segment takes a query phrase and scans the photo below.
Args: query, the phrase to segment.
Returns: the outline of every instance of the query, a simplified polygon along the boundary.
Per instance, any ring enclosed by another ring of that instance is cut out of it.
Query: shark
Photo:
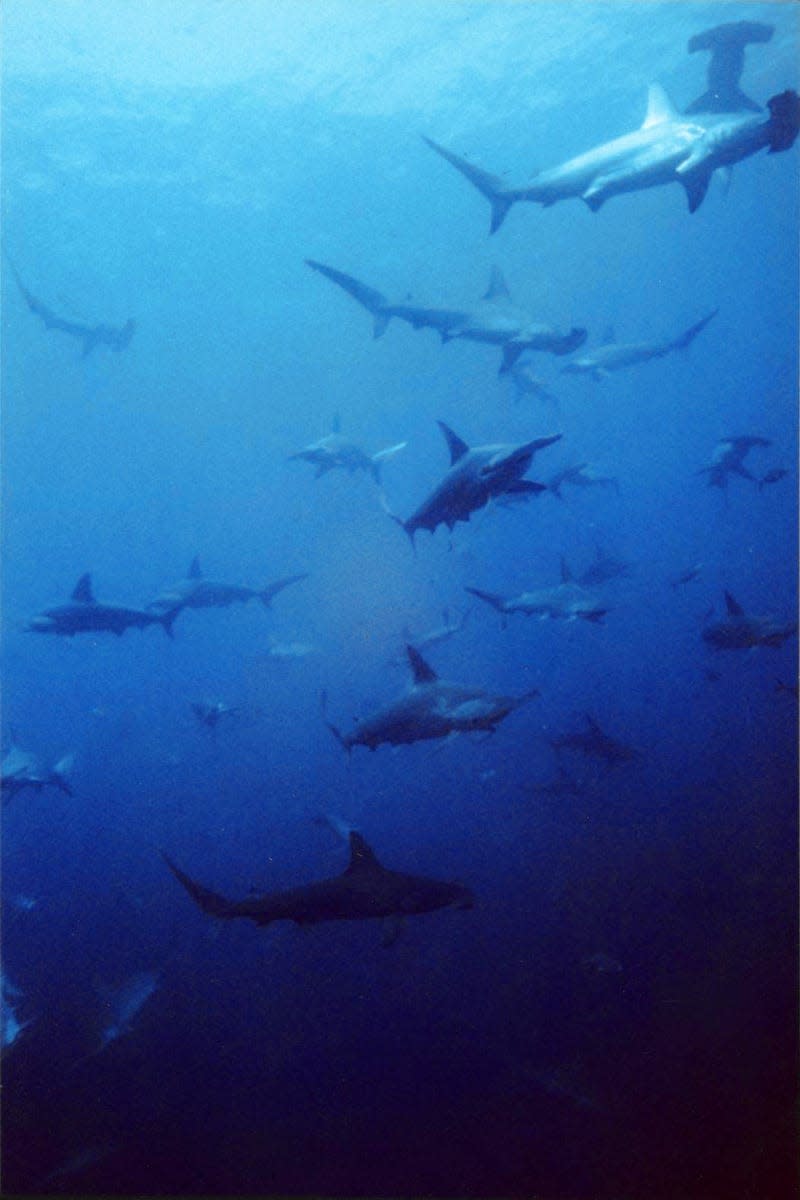
[[[772,616],[755,616],[746,612],[729,591],[725,591],[726,617],[707,626],[702,633],[703,640],[717,651],[747,650],[759,646],[778,648],[797,632],[797,622],[781,621]]]
[[[702,562],[698,562],[670,577],[668,581],[670,586],[674,589],[684,586],[698,578],[703,571],[704,565]]]
[[[442,739],[454,734],[482,731],[493,733],[504,718],[540,693],[535,689],[517,697],[489,693],[485,689],[441,680],[414,646],[407,645],[406,651],[412,674],[412,685],[399,697],[358,721],[350,733],[342,733],[335,725],[325,722],[339,743],[349,754],[355,746],[364,746],[373,751],[381,744],[403,745],[422,740]]]
[[[375,482],[380,484],[382,468],[385,463],[406,447],[407,442],[401,442],[370,455],[357,444],[342,435],[338,416],[334,421],[332,432],[298,452],[289,456],[290,460],[303,460],[311,463],[316,467],[315,478],[319,478],[328,472],[338,468],[346,471],[350,474],[360,470],[372,475]]]
[[[70,637],[80,633],[108,632],[121,636],[128,628],[144,628],[150,625],[160,624],[169,637],[173,637],[172,626],[180,607],[176,604],[165,605],[162,612],[156,613],[146,610],[97,602],[94,596],[90,574],[86,573],[80,577],[67,603],[46,609],[23,626],[25,632],[49,633]]]
[[[572,360],[561,369],[564,374],[586,374],[596,381],[606,379],[612,372],[638,365],[663,357],[680,350],[686,350],[717,314],[719,309],[714,309],[674,338],[656,342],[630,343],[617,343],[611,333],[604,344]]]
[[[8,258],[11,269],[24,300],[29,310],[41,319],[46,330],[56,330],[72,336],[82,343],[82,357],[87,357],[97,346],[106,346],[117,353],[129,345],[136,329],[136,321],[131,317],[123,326],[119,328],[104,324],[92,325],[71,321],[59,316],[33,295],[23,282],[15,264]]]
[[[765,148],[772,154],[790,149],[800,130],[800,97],[791,89],[770,98],[767,111],[709,111],[703,108],[683,115],[674,107],[660,84],[652,83],[649,89],[645,119],[638,129],[597,146],[550,169],[538,172],[528,184],[513,185],[427,137],[422,140],[453,166],[487,198],[491,207],[490,234],[499,229],[513,204],[524,200],[548,207],[565,199],[580,198],[592,212],[597,212],[610,197],[678,182],[685,189],[689,211],[694,214],[704,200],[712,174],[721,167],[726,169]]]
[[[199,884],[176,865],[170,857],[162,852],[162,856],[171,872],[203,912],[218,919],[246,918],[262,928],[276,921],[291,921],[300,926],[308,926],[326,921],[376,919],[390,925],[400,918],[446,908],[469,909],[474,903],[471,890],[460,882],[446,882],[395,871],[385,867],[360,833],[351,829],[348,834],[350,856],[347,868],[337,876],[279,891],[268,891],[238,900],[231,900]],[[392,943],[394,936],[384,937],[384,946]]]
[[[558,406],[558,398],[548,387],[544,380],[540,378],[533,365],[529,360],[520,360],[512,367],[511,376],[514,386],[514,398],[516,402],[525,397],[535,398],[553,406]]]
[[[604,760],[610,767],[640,758],[639,752],[633,748],[605,733],[594,718],[589,713],[585,714],[587,725],[585,730],[572,732],[549,739],[552,746],[557,750],[569,750],[582,753],[585,757],[595,757]]]
[[[220,701],[197,701],[191,703],[190,707],[199,722],[212,730],[216,728],[222,718],[226,716],[236,714],[239,710]]]
[[[602,622],[609,610],[598,602],[591,592],[575,581],[566,562],[562,557],[561,566],[561,582],[555,586],[525,592],[512,596],[505,596],[466,586],[466,591],[484,601],[503,615],[504,623],[507,616],[516,613],[545,619],[571,621],[581,619],[597,623]]]
[[[739,475],[754,482],[758,482],[756,477],[744,466],[744,459],[754,447],[768,447],[772,444],[770,440],[758,435],[741,435],[720,440],[715,447],[709,464],[699,470],[696,474],[708,474],[708,485],[726,489],[730,474]]]
[[[566,484],[581,488],[597,487],[606,488],[613,488],[619,495],[619,482],[615,477],[605,476],[598,472],[587,463],[581,463],[564,468],[552,476],[546,486],[557,498],[562,499],[561,488]]]
[[[15,1045],[26,1028],[31,1024],[31,1020],[20,1021],[17,1015],[16,1006],[16,1001],[22,998],[22,993],[10,980],[4,972],[0,972],[0,1047],[4,1053]]]
[[[133,1022],[149,999],[158,989],[161,983],[161,973],[156,970],[147,970],[135,973],[118,986],[110,987],[101,987],[97,989],[105,1011],[105,1019],[99,1034],[99,1045],[86,1058],[99,1054],[114,1042],[133,1032]]]
[[[464,629],[467,620],[469,616],[469,609],[460,614],[451,615],[449,608],[445,607],[442,611],[442,623],[415,637],[406,625],[403,630],[405,642],[413,645],[420,652],[449,640]]]
[[[763,476],[758,479],[758,488],[761,492],[765,486],[774,484],[779,482],[789,474],[788,468],[776,467],[766,472]]]
[[[53,765],[49,766],[33,753],[25,750],[16,745],[12,745],[2,760],[0,767],[0,792],[4,803],[9,801],[20,792],[27,788],[39,791],[48,786],[57,787],[71,798],[74,794],[68,780],[68,776],[74,763],[74,756],[70,754],[64,756]]]
[[[760,106],[741,90],[740,81],[744,65],[745,49],[748,44],[765,43],[771,40],[774,30],[773,26],[758,22],[740,21],[725,23],[695,35],[689,40],[687,48],[689,52],[710,51],[711,55],[707,70],[707,90],[684,110],[687,115],[745,111],[760,112]]]
[[[618,578],[626,577],[630,575],[632,564],[603,553],[597,545],[595,561],[578,576],[578,582],[585,587],[594,587]]]
[[[405,530],[413,545],[416,532],[423,528],[433,533],[440,524],[445,524],[451,531],[458,522],[469,522],[471,513],[485,507],[490,500],[505,496],[524,498],[540,494],[548,489],[546,485],[522,479],[536,453],[561,439],[561,434],[551,435],[520,444],[495,444],[471,447],[443,422],[437,421],[448,445],[451,461],[449,470],[436,488],[409,518],[402,520],[387,509],[388,515]]]
[[[502,353],[501,374],[509,372],[523,351],[544,351],[559,355],[569,354],[586,342],[587,330],[581,327],[573,327],[566,333],[560,332],[552,326],[536,321],[513,303],[503,275],[497,267],[492,268],[488,289],[479,301],[465,307],[439,306],[419,303],[410,299],[391,301],[381,292],[345,273],[315,260],[307,259],[306,264],[339,286],[372,314],[374,321],[374,337],[381,337],[392,318],[404,320],[416,329],[431,328],[438,332],[443,343],[456,339],[486,343],[499,347]]]
[[[307,574],[297,574],[284,577],[261,588],[251,588],[246,586],[213,581],[204,577],[198,556],[195,556],[190,563],[186,578],[169,586],[148,605],[148,609],[171,612],[175,615],[184,609],[225,608],[235,603],[245,603],[254,598],[260,599],[265,608],[270,608],[273,598],[286,587],[307,578]]]

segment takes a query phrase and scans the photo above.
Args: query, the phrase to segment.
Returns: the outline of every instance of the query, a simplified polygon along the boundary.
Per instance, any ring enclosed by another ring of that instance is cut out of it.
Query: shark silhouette
[[[609,611],[607,607],[600,605],[595,597],[583,586],[575,581],[566,562],[562,559],[560,585],[525,592],[512,596],[505,596],[468,587],[464,590],[476,596],[494,608],[505,617],[515,613],[546,619],[572,621],[582,619],[597,623],[602,621]]]
[[[387,510],[389,516],[405,530],[413,545],[416,532],[422,528],[433,533],[440,524],[445,524],[450,530],[459,522],[468,522],[471,513],[482,508],[492,499],[504,496],[526,498],[547,491],[547,485],[522,479],[536,452],[561,439],[561,434],[540,438],[521,444],[498,444],[470,447],[443,422],[437,421],[448,444],[451,462],[450,468],[438,486],[408,519],[402,520]]]
[[[561,368],[563,374],[589,374],[596,381],[604,380],[612,372],[664,357],[679,350],[686,350],[717,313],[719,309],[715,309],[677,336],[660,342],[628,343],[618,343],[610,337],[604,344],[575,358]]]
[[[159,623],[168,635],[172,637],[172,626],[180,606],[173,604],[164,606],[164,611],[159,613],[117,605],[102,604],[95,601],[90,574],[86,573],[80,578],[71,595],[70,602],[47,609],[30,620],[23,628],[28,632],[52,633],[63,636],[73,636],[79,633],[111,632],[120,637],[128,628],[141,628]]]
[[[781,621],[771,616],[756,616],[746,613],[730,592],[726,591],[725,596],[727,615],[724,619],[709,625],[703,631],[702,636],[705,641],[716,650],[736,650],[751,649],[757,646],[766,646],[777,648],[797,632],[797,622]]]
[[[82,357],[87,357],[96,346],[104,345],[117,352],[127,347],[131,340],[136,328],[136,322],[131,318],[120,328],[102,324],[94,326],[68,320],[60,317],[34,296],[24,284],[15,265],[7,256],[11,269],[21,293],[29,310],[41,319],[47,331],[54,330],[66,333],[82,342]]]
[[[455,339],[459,339],[491,344],[501,348],[503,357],[500,373],[508,372],[524,350],[547,351],[559,355],[567,354],[576,349],[586,340],[587,330],[575,326],[566,334],[559,332],[551,326],[536,321],[512,303],[509,291],[502,274],[497,267],[493,268],[488,288],[479,302],[467,307],[441,306],[422,304],[407,300],[392,302],[382,293],[352,276],[317,261],[308,259],[307,264],[346,291],[374,316],[374,337],[381,337],[393,317],[407,321],[414,329],[431,328],[439,333],[443,343]]]
[[[611,488],[619,494],[619,483],[616,477],[605,476],[599,473],[587,463],[581,463],[564,468],[553,475],[546,485],[549,490],[560,499],[562,499],[561,488],[567,484],[584,489],[592,487]]]
[[[271,607],[272,599],[287,586],[307,578],[307,574],[298,574],[282,578],[262,588],[256,588],[208,580],[203,575],[198,557],[194,556],[185,578],[168,587],[148,605],[148,609],[161,610],[168,609],[175,615],[184,609],[223,608],[236,603],[245,603],[254,598],[260,599],[265,608]]]
[[[610,767],[639,758],[639,752],[604,732],[594,718],[589,713],[585,714],[588,727],[585,731],[572,732],[550,739],[550,744],[557,750],[566,749],[582,753],[586,757],[602,758]]]
[[[453,734],[480,731],[494,732],[498,724],[514,710],[539,694],[536,689],[518,697],[491,694],[480,688],[465,686],[441,680],[413,646],[407,645],[406,650],[413,677],[412,686],[400,697],[359,721],[350,733],[345,734],[327,721],[328,727],[348,754],[354,746],[363,745],[374,751],[383,742],[397,745],[447,737]]]
[[[55,786],[70,796],[74,794],[68,782],[68,775],[73,765],[74,757],[71,753],[63,757],[52,766],[48,766],[33,753],[22,749],[16,745],[12,745],[4,757],[0,769],[0,794],[4,803],[26,788],[38,791],[47,786]]]
[[[357,444],[342,435],[339,420],[337,416],[331,433],[306,447],[300,451],[289,456],[290,460],[303,460],[311,463],[316,467],[315,478],[319,478],[328,472],[337,468],[352,473],[361,470],[371,474],[376,483],[380,484],[382,468],[385,462],[405,448],[406,442],[399,443],[370,455]]]
[[[758,435],[741,435],[720,440],[715,447],[709,464],[699,470],[697,474],[708,474],[708,485],[726,489],[730,474],[737,474],[754,482],[758,482],[757,478],[744,466],[744,459],[753,447],[768,447],[772,444],[770,440]]]
[[[368,844],[358,832],[349,830],[350,861],[343,873],[335,877],[279,891],[269,891],[239,900],[230,900],[199,884],[179,868],[170,857],[162,853],[167,866],[204,913],[220,919],[248,918],[260,927],[276,921],[287,920],[301,926],[336,920],[380,919],[391,922],[403,917],[450,907],[464,909],[473,907],[472,892],[461,883],[440,881],[390,870],[382,865]]]

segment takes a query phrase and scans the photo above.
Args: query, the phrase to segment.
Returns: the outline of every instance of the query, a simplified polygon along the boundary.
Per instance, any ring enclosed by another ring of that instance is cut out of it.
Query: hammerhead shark
[[[676,351],[687,349],[719,311],[715,309],[674,338],[659,342],[629,343],[617,343],[611,334],[604,344],[575,358],[562,368],[562,373],[579,374],[588,374],[596,381],[602,381],[612,372],[664,357]]]
[[[709,465],[699,470],[697,474],[708,474],[708,486],[715,486],[723,489],[727,488],[729,474],[737,474],[754,482],[758,482],[756,477],[744,466],[744,459],[753,447],[767,447],[772,444],[770,440],[758,435],[749,436],[745,435],[723,439],[715,446]]]
[[[307,578],[307,574],[298,574],[282,578],[262,588],[252,588],[245,586],[212,581],[203,576],[197,555],[190,564],[186,578],[168,587],[148,605],[148,609],[171,611],[174,615],[186,608],[224,608],[238,602],[243,604],[254,598],[260,599],[265,608],[269,608],[275,595],[291,584]]]
[[[169,869],[204,913],[220,919],[248,918],[260,927],[276,921],[288,920],[303,927],[325,921],[375,919],[392,922],[405,916],[451,907],[465,909],[473,907],[472,892],[462,883],[440,881],[390,870],[382,865],[368,844],[358,832],[351,830],[349,834],[350,861],[344,872],[338,876],[284,890],[251,895],[241,900],[230,900],[202,886],[185,873],[166,854],[162,854]],[[383,940],[386,946],[394,937]]]
[[[463,613],[452,616],[448,608],[444,608],[442,612],[442,623],[417,636],[413,636],[408,626],[404,627],[403,634],[406,642],[411,644],[419,651],[427,649],[450,639],[463,630],[469,615],[469,609]]]
[[[629,576],[632,564],[625,561],[606,554],[597,545],[595,561],[578,576],[578,582],[586,587],[593,587],[620,578]]]
[[[382,336],[393,317],[407,321],[414,329],[431,328],[438,332],[443,343],[457,338],[495,345],[502,349],[501,375],[510,370],[524,350],[547,351],[557,355],[569,354],[585,342],[588,333],[584,328],[574,327],[564,335],[551,326],[535,321],[526,313],[513,304],[502,273],[496,267],[492,269],[489,285],[481,300],[466,307],[438,306],[417,303],[409,299],[392,302],[383,293],[340,271],[314,260],[306,259],[307,264],[346,291],[374,316],[374,338]]]
[[[406,650],[413,677],[412,686],[398,698],[359,721],[350,733],[343,734],[337,727],[326,721],[328,727],[349,755],[354,746],[363,745],[374,751],[382,743],[397,745],[447,737],[453,734],[481,731],[494,732],[498,724],[513,711],[539,694],[536,688],[517,698],[493,694],[479,688],[442,681],[413,646],[407,645]]]
[[[3,758],[0,768],[0,794],[4,803],[9,801],[20,792],[27,788],[38,791],[49,786],[57,787],[69,796],[74,794],[68,782],[68,776],[74,762],[74,756],[70,754],[63,757],[51,767],[47,765],[33,753],[22,749],[14,743]]]
[[[582,753],[585,757],[595,757],[603,759],[610,767],[639,758],[639,752],[604,732],[594,718],[588,712],[586,715],[587,729],[569,733],[550,739],[550,744],[557,750],[566,749]]]
[[[561,495],[561,488],[566,484],[581,488],[598,487],[612,488],[619,494],[619,482],[615,477],[605,476],[599,473],[587,463],[582,463],[564,468],[553,475],[547,484],[547,488],[560,499],[564,499]]]
[[[227,705],[221,701],[197,701],[191,703],[190,707],[199,722],[214,731],[223,717],[237,713],[239,709]]]
[[[26,288],[14,264],[9,258],[8,260],[20,291],[30,311],[40,318],[47,330],[57,330],[74,337],[82,342],[82,357],[87,357],[96,346],[104,345],[117,352],[127,347],[131,340],[136,328],[136,323],[131,317],[120,329],[102,324],[94,326],[68,320],[58,316]]]
[[[157,613],[123,606],[98,603],[94,598],[90,573],[85,573],[78,581],[68,603],[46,609],[32,619],[23,627],[25,631],[71,636],[81,633],[111,632],[120,637],[128,628],[142,628],[154,624],[160,624],[168,635],[172,637],[172,626],[180,606],[176,604],[164,605],[164,611]]]
[[[524,498],[540,494],[548,489],[546,485],[522,479],[535,453],[559,440],[562,434],[544,437],[521,444],[493,444],[471,448],[443,422],[437,421],[450,449],[451,466],[441,482],[413,514],[405,522],[387,510],[388,515],[405,530],[413,545],[416,530],[426,529],[433,533],[440,524],[445,524],[450,531],[459,522],[468,522],[471,513],[482,508],[492,499],[507,495]]]
[[[797,632],[797,622],[781,621],[772,616],[757,616],[746,613],[730,592],[724,591],[727,614],[726,618],[707,626],[702,633],[703,639],[716,650],[744,650],[759,646],[778,648],[789,638]]]
[[[338,468],[352,473],[361,470],[371,474],[376,483],[380,484],[383,464],[407,446],[407,442],[402,442],[370,455],[357,444],[344,437],[341,433],[340,423],[338,417],[334,421],[333,430],[330,434],[309,445],[302,450],[289,456],[291,460],[302,460],[310,462],[316,466],[315,478],[319,478],[329,471]]]
[[[531,397],[542,401],[554,406],[558,406],[558,398],[540,377],[529,360],[519,360],[512,369],[511,376],[515,388],[514,395],[515,401],[519,401],[523,397]]]
[[[646,116],[640,129],[608,141],[552,169],[538,172],[529,184],[515,186],[425,137],[426,143],[465,176],[491,203],[490,233],[497,231],[514,202],[533,201],[546,207],[573,196],[581,199],[595,212],[612,196],[677,182],[685,188],[690,213],[696,211],[704,199],[714,170],[731,166],[766,147],[771,154],[790,149],[800,130],[800,97],[790,89],[769,99],[768,115],[742,95],[738,87],[745,43],[768,39],[753,31],[753,23],[743,22],[698,34],[689,44],[690,50],[712,49],[708,92],[694,103],[686,114],[678,113],[659,84],[650,85]]]
[[[608,612],[608,608],[601,606],[590,592],[574,580],[566,561],[562,557],[561,566],[561,582],[556,586],[534,590],[507,597],[470,587],[464,588],[467,592],[483,600],[503,615],[505,625],[505,617],[514,613],[537,617],[541,620],[549,619],[571,621],[582,619],[597,623],[601,622]]]

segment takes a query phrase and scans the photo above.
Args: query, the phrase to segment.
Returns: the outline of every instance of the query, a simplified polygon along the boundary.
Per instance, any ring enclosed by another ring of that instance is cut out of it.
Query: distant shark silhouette
[[[420,652],[449,640],[463,630],[469,615],[469,609],[462,614],[457,613],[451,617],[449,608],[444,608],[442,612],[442,623],[415,637],[407,626],[402,630],[405,642],[412,645]],[[405,665],[408,661],[404,654],[402,661]]]
[[[260,589],[208,580],[203,575],[197,555],[190,564],[186,578],[168,587],[148,605],[148,609],[169,610],[175,615],[184,609],[223,608],[236,603],[245,603],[254,598],[259,599],[266,608],[270,607],[273,598],[286,587],[307,578],[307,574],[297,574],[282,578]]]
[[[690,212],[695,212],[704,199],[714,170],[727,168],[767,147],[771,154],[790,149],[800,131],[800,97],[791,89],[770,98],[767,115],[745,97],[734,83],[735,39],[727,42],[717,29],[693,38],[689,49],[713,49],[712,64],[718,76],[710,86],[721,83],[716,101],[709,92],[697,100],[687,115],[678,113],[659,84],[650,85],[646,115],[641,128],[598,146],[551,169],[538,172],[529,184],[514,186],[426,137],[425,142],[459,171],[484,195],[491,205],[490,233],[497,231],[514,202],[531,201],[546,207],[573,196],[581,199],[595,212],[612,196],[677,182],[685,188]],[[767,40],[759,36],[748,40]]]
[[[82,342],[82,357],[87,357],[96,346],[104,345],[115,351],[120,351],[128,346],[136,329],[136,322],[130,318],[121,329],[102,324],[94,326],[67,320],[58,316],[33,295],[25,286],[14,263],[7,256],[11,269],[21,293],[30,311],[42,320],[46,329],[64,332]]]
[[[81,633],[110,632],[120,636],[129,628],[141,628],[159,623],[168,635],[172,637],[172,626],[179,609],[176,605],[165,606],[165,611],[159,613],[117,605],[101,604],[95,600],[92,588],[91,575],[87,573],[80,578],[73,591],[70,602],[47,609],[30,620],[23,628],[27,632],[50,633],[63,636],[71,636]]]
[[[756,616],[746,613],[730,592],[725,591],[727,617],[706,627],[702,634],[703,639],[716,650],[743,650],[761,646],[778,648],[789,638],[797,633],[797,623],[789,621],[782,622],[771,616]]]
[[[16,1000],[22,999],[22,993],[10,980],[5,972],[0,972],[0,1047],[4,1053],[12,1048],[17,1042],[24,1031],[31,1023],[33,1019],[19,1021],[15,1005]]]
[[[578,582],[586,587],[592,587],[630,575],[633,564],[604,553],[599,546],[596,546],[596,554],[594,562],[577,577]]]
[[[70,754],[63,757],[53,766],[48,766],[33,753],[22,749],[13,744],[3,758],[1,766],[0,795],[5,804],[20,792],[27,788],[38,791],[45,787],[54,786],[65,792],[69,797],[74,794],[68,782],[68,775],[74,763],[74,756]]]
[[[679,350],[686,350],[719,311],[715,309],[674,338],[659,342],[629,343],[617,343],[611,335],[604,344],[575,358],[560,369],[565,374],[589,374],[596,382],[607,378],[610,373],[666,356]]]
[[[707,474],[709,486],[715,486],[723,489],[727,488],[728,479],[731,474],[737,474],[756,483],[757,479],[744,465],[744,459],[753,447],[767,447],[772,444],[770,440],[758,435],[749,436],[745,435],[723,439],[717,443],[709,465],[699,470],[697,474]]]
[[[447,737],[454,734],[481,731],[494,732],[498,724],[513,711],[539,694],[535,689],[517,698],[488,693],[483,689],[442,681],[413,646],[407,645],[406,650],[413,677],[412,685],[402,696],[359,721],[351,733],[344,734],[335,726],[326,721],[329,729],[348,753],[356,746],[362,745],[374,750],[383,743],[397,745]]]
[[[546,485],[522,479],[536,452],[561,439],[561,433],[520,444],[498,444],[470,447],[443,422],[437,421],[450,449],[451,466],[440,484],[408,519],[402,520],[387,510],[388,515],[405,530],[413,545],[415,533],[422,528],[433,533],[440,524],[445,524],[450,530],[459,522],[468,522],[471,513],[482,508],[492,499],[507,495],[524,498],[547,491]]]
[[[611,767],[641,757],[638,751],[605,733],[593,717],[589,713],[585,714],[588,727],[585,731],[572,732],[550,739],[550,744],[557,750],[566,749],[582,753],[585,757],[594,757],[602,759]]]
[[[519,401],[522,397],[530,397],[541,400],[553,406],[558,406],[558,397],[549,389],[547,385],[539,376],[532,363],[528,360],[520,360],[514,366],[511,372],[511,376],[515,391],[515,400]]]
[[[359,470],[371,474],[376,483],[380,484],[383,464],[407,446],[406,442],[399,443],[371,455],[367,454],[358,444],[345,438],[341,433],[340,424],[338,417],[334,421],[333,432],[298,452],[289,456],[290,460],[305,460],[316,466],[315,479],[334,469],[342,469],[351,474]]]
[[[473,907],[473,896],[469,889],[458,882],[445,882],[389,870],[381,864],[368,844],[360,834],[353,830],[349,832],[350,862],[344,872],[336,877],[280,891],[266,892],[239,900],[230,900],[202,886],[180,869],[169,856],[163,854],[166,865],[205,914],[221,919],[248,918],[261,927],[276,921],[287,920],[302,926],[326,921],[376,919],[391,923],[402,917],[452,907],[464,909]],[[391,936],[383,944],[390,944]]]
[[[220,701],[197,701],[191,703],[190,707],[199,722],[212,730],[216,728],[222,718],[226,716],[235,714],[239,711],[236,707],[231,707]]]
[[[535,321],[512,303],[506,283],[499,269],[493,268],[488,289],[480,301],[468,307],[438,306],[416,303],[410,300],[392,302],[382,293],[347,274],[314,260],[306,259],[307,264],[346,291],[374,316],[374,337],[380,337],[393,317],[407,321],[416,329],[431,328],[438,332],[443,342],[460,339],[492,344],[501,348],[503,356],[500,374],[507,372],[525,350],[548,351],[560,356],[576,349],[586,340],[587,330],[576,327],[564,335],[548,325]]]
[[[600,487],[613,489],[619,494],[619,483],[616,477],[605,476],[597,472],[587,463],[581,463],[563,469],[555,473],[548,482],[546,486],[553,494],[562,500],[561,489],[566,484],[580,488]]]
[[[668,581],[670,586],[674,589],[685,585],[699,577],[702,572],[704,565],[702,562],[698,562],[671,576]]]
[[[508,597],[470,587],[464,589],[469,593],[476,596],[505,616],[516,613],[546,619],[570,621],[581,619],[596,623],[601,622],[608,612],[608,607],[600,605],[595,597],[586,588],[575,582],[566,561],[562,559],[560,584],[547,588],[543,588]]]

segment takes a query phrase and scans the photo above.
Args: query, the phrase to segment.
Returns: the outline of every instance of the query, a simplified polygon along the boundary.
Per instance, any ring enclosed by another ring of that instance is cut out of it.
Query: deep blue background
[[[796,680],[795,646],[715,658],[700,639],[703,615],[728,587],[747,609],[788,617],[796,610],[796,475],[762,491],[734,478],[727,500],[696,474],[722,436],[758,432],[775,443],[750,459],[756,471],[796,462],[798,151],[745,161],[692,218],[677,186],[614,199],[596,216],[575,200],[547,210],[520,204],[490,241],[487,203],[419,139],[422,132],[516,180],[639,124],[654,78],[683,106],[704,89],[704,57],[684,53],[690,35],[732,16],[729,4],[139,3],[6,1],[4,27],[3,240],[31,290],[65,317],[140,326],[128,350],[81,359],[77,342],[43,330],[3,272],[3,734],[50,758],[75,750],[74,795],[25,793],[3,812],[3,897],[35,896],[33,911],[6,910],[3,959],[31,1025],[4,1062],[3,1191],[299,1193],[773,1198],[791,1194],[796,1066],[796,703],[773,686]],[[421,633],[465,605],[464,584],[504,593],[556,582],[561,554],[580,570],[599,544],[636,564],[632,577],[609,585],[606,626],[499,620],[477,603],[462,635],[430,654],[443,676],[516,693],[539,686],[542,698],[510,717],[493,739],[343,754],[319,719],[319,692],[327,688],[331,718],[344,726],[405,686],[394,667],[404,624]],[[480,295],[496,263],[517,300],[539,318],[632,340],[672,336],[717,305],[721,312],[690,351],[597,383],[538,359],[559,409],[514,398],[493,350],[393,325],[374,342],[368,315],[302,263],[309,255],[392,293],[461,302]],[[477,908],[415,919],[389,952],[374,925],[216,927],[191,906],[155,853],[163,846],[198,877],[233,895],[338,873],[346,849],[309,818],[324,809],[355,822],[388,865],[470,883]],[[286,456],[328,431],[337,412],[345,432],[371,450],[409,440],[384,473],[392,510],[408,515],[448,461],[436,417],[473,443],[565,434],[533,464],[534,479],[584,459],[620,479],[621,492],[587,491],[491,512],[409,548],[366,476],[326,475]],[[198,554],[211,576],[254,585],[308,570],[267,615],[259,606],[182,614],[173,644],[157,628],[114,638],[47,639],[20,633],[23,619],[68,595],[81,572],[92,570],[98,598],[143,605]],[[611,774],[574,763],[585,792],[565,801],[532,790],[556,769],[546,737],[577,726],[588,709],[643,757]],[[744,89],[761,101],[796,82],[797,12],[791,5],[740,5],[735,17],[773,22],[773,42],[749,51]],[[164,973],[129,1037],[76,1068],[98,1035],[98,987],[148,968]],[[213,737],[194,723],[187,702],[207,695],[243,707],[241,718]],[[321,653],[286,665],[268,657],[269,639],[311,641]],[[623,973],[594,976],[581,964],[600,950],[622,962]],[[702,577],[677,592],[665,580],[700,559]],[[44,1184],[47,1174],[86,1150],[96,1161]]]

